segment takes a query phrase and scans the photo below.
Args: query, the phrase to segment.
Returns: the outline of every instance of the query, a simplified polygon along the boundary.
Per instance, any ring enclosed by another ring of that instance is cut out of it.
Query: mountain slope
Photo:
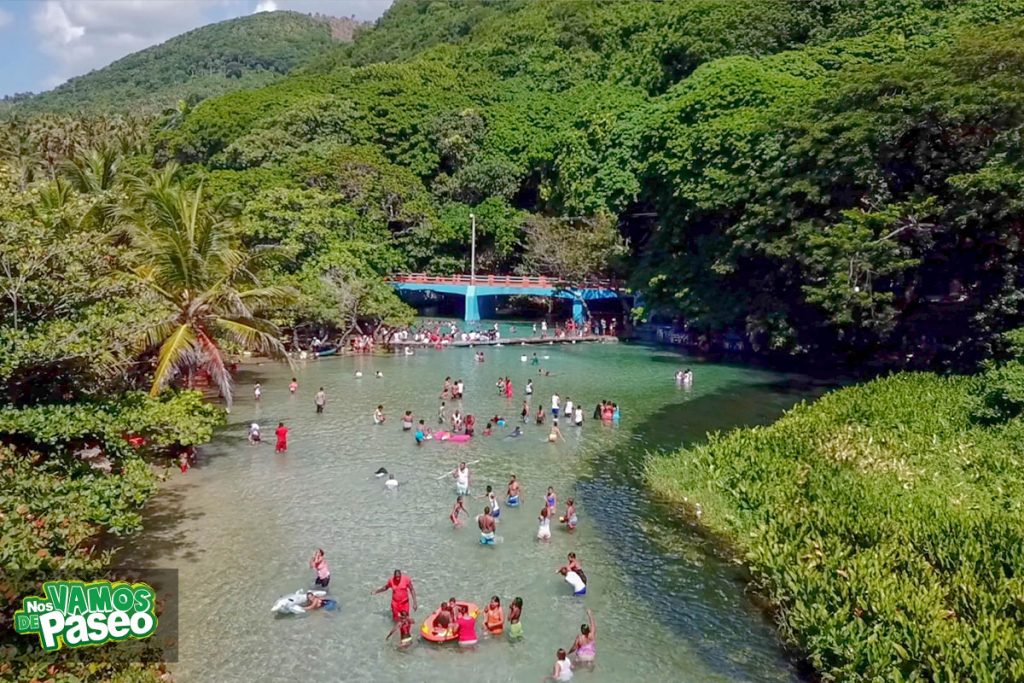
[[[24,113],[85,111],[94,112],[133,111],[159,111],[183,99],[193,101],[241,89],[268,85],[332,45],[336,36],[351,35],[351,30],[345,32],[343,24],[356,24],[353,20],[281,11],[251,15],[202,27],[175,37],[159,45],[129,55],[103,68],[75,78],[53,90],[8,103],[11,110]]]

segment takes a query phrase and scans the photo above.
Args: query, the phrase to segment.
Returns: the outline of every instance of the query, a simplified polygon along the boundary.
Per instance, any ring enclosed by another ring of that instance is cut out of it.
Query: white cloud
[[[32,16],[32,26],[39,40],[38,49],[55,62],[55,71],[46,80],[47,85],[59,84],[68,78],[103,66],[130,53],[161,42],[173,36],[206,23],[203,18],[201,3],[170,0],[46,0]]]
[[[38,3],[32,18],[32,27],[38,39],[38,50],[53,62],[54,68],[42,84],[48,88],[56,86],[70,78],[104,66],[128,54],[160,43],[176,35],[214,21],[243,15],[252,12],[284,10],[340,16],[354,16],[359,20],[370,21],[379,17],[390,5],[393,0],[259,0],[254,4],[253,0],[182,1],[178,0],[46,0]],[[4,25],[6,13],[0,10],[0,26]]]
[[[9,25],[13,22],[13,17],[14,16],[0,8],[0,29]]]

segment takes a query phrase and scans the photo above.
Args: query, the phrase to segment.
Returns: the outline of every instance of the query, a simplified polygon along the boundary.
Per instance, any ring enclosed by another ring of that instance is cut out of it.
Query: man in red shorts
[[[371,592],[371,596],[391,589],[392,593],[391,607],[393,620],[398,622],[403,611],[408,612],[411,598],[413,612],[418,609],[418,603],[414,587],[410,578],[402,574],[400,570],[396,569],[392,577],[381,587]]]

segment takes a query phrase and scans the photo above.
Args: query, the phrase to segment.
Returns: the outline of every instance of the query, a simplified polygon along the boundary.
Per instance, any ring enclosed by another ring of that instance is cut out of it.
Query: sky
[[[200,26],[260,11],[291,10],[308,13],[316,12],[337,16],[353,16],[360,20],[375,20],[390,5],[392,0],[0,0],[0,76],[0,96],[23,92],[37,92],[50,89],[70,78],[104,66],[125,55],[162,42],[176,35]]]

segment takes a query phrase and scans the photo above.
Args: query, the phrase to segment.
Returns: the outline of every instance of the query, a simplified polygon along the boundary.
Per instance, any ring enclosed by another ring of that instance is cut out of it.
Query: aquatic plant
[[[971,414],[999,376],[944,377],[928,374],[901,374],[827,395],[815,403],[798,406],[773,425],[713,435],[708,443],[649,461],[648,477],[655,490],[672,500],[701,508],[700,523],[725,538],[750,570],[754,588],[770,600],[783,640],[804,654],[825,680],[862,681],[873,680],[1024,681],[1024,469],[1024,422],[1014,418],[987,426],[974,421]]]

